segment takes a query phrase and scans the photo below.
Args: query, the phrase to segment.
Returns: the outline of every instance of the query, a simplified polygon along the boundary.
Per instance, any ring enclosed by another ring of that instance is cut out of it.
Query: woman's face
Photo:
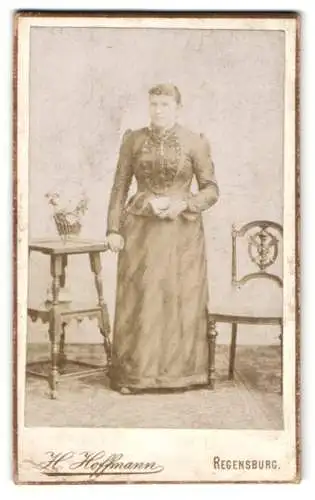
[[[149,104],[151,123],[155,126],[161,128],[171,128],[174,124],[176,120],[178,112],[178,106],[173,96],[163,95],[151,95],[149,98]]]

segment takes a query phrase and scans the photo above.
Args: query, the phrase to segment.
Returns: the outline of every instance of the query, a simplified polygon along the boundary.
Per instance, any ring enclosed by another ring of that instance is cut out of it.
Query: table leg
[[[61,320],[57,308],[59,301],[60,284],[62,272],[62,256],[58,255],[53,255],[51,258],[52,291],[52,305],[50,321],[49,332],[51,344],[51,367],[50,380],[51,398],[56,400],[57,394],[58,372],[58,346],[61,334]]]
[[[60,284],[61,288],[64,288],[66,284],[66,269],[68,261],[68,257],[67,255],[63,255],[62,257],[61,264],[61,269]]]
[[[59,352],[58,363],[59,371],[63,370],[66,364],[65,345],[65,328],[66,324],[62,322],[61,329],[61,334],[60,339]],[[66,269],[68,261],[68,256],[63,254],[62,259],[61,266],[60,287],[64,288],[66,284]]]
[[[66,324],[64,323],[62,323],[61,328],[61,332],[59,348],[58,364],[59,372],[62,372],[66,364],[67,358],[66,360],[65,349],[65,330]]]
[[[61,284],[61,277],[63,273],[62,260],[62,256],[60,255],[53,255],[51,258],[51,265],[52,287],[52,302],[53,306],[57,306],[59,303],[59,295]]]
[[[59,359],[58,345],[58,341],[59,335],[58,331],[60,330],[59,318],[54,318],[56,319],[51,321],[51,327],[49,331],[50,340],[51,344],[51,371],[49,376],[50,394],[51,399],[56,399],[57,395],[57,387],[59,376],[58,357]]]
[[[100,331],[103,337],[104,346],[105,352],[107,359],[107,364],[109,368],[111,361],[111,354],[110,331],[110,325],[109,316],[106,303],[104,299],[102,279],[101,273],[102,269],[101,262],[101,257],[99,252],[92,252],[89,254],[91,269],[94,274],[95,280],[95,285],[97,293],[98,299],[98,304],[101,310]]]
[[[216,340],[217,334],[216,326],[216,322],[209,317],[207,325],[207,331],[208,349],[209,353],[208,376],[208,389],[214,389],[215,379],[215,360]]]

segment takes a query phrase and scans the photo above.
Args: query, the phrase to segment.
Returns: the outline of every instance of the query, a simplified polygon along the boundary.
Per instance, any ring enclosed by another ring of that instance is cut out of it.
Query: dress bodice
[[[114,231],[119,232],[123,212],[127,211],[137,215],[153,215],[150,206],[150,199],[154,196],[165,196],[181,198],[187,202],[189,213],[198,214],[211,206],[218,195],[218,189],[211,157],[209,143],[204,137],[176,124],[173,128],[162,134],[148,127],[133,131],[126,131],[122,143],[109,205],[108,218],[108,231]],[[137,193],[126,203],[129,189],[133,176],[137,181]],[[198,183],[199,193],[193,194],[189,191],[194,174]]]

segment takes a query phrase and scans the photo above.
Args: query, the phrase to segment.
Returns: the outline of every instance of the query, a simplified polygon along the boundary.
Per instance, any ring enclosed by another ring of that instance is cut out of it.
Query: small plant
[[[60,190],[46,193],[45,197],[48,199],[48,203],[53,207],[53,216],[58,233],[64,241],[71,239],[79,235],[82,227],[82,219],[88,208],[88,198],[84,191],[73,193],[70,188],[68,193]]]

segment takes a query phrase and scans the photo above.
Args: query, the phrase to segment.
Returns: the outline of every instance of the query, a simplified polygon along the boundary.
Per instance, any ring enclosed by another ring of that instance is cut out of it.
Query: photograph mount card
[[[16,484],[298,482],[300,478],[299,453],[299,215],[299,134],[298,127],[299,37],[299,14],[252,14],[110,14],[19,12],[15,14],[14,85],[14,182],[16,295],[14,324],[15,480]]]

